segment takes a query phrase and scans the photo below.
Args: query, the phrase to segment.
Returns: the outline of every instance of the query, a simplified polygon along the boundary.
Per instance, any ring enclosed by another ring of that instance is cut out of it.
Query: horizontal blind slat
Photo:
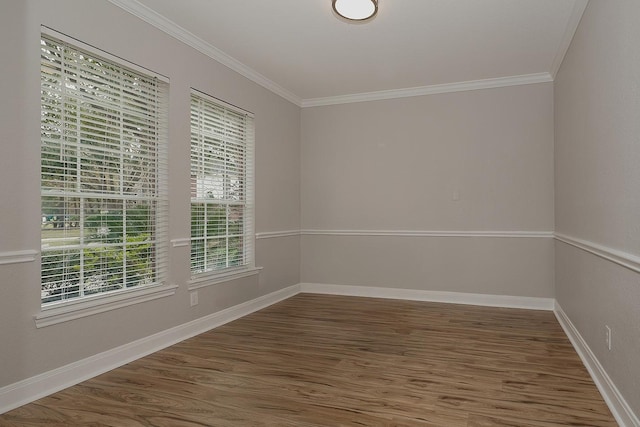
[[[254,134],[246,129],[248,122],[246,115],[230,109],[211,100],[192,94],[191,103],[191,131],[192,229],[192,252],[191,261],[192,275],[210,271],[222,272],[228,269],[252,264],[252,239],[253,221],[250,217],[252,210],[246,197],[247,193],[252,191],[252,182],[247,183],[247,177],[254,174],[247,169],[250,161],[252,142],[247,139],[247,134]]]
[[[41,41],[42,152],[41,156],[43,225],[42,236],[42,302],[46,303],[129,287],[158,283],[164,276],[167,263],[166,237],[167,233],[166,172],[166,129],[167,95],[166,84],[154,77],[145,75],[49,36],[42,36]]]

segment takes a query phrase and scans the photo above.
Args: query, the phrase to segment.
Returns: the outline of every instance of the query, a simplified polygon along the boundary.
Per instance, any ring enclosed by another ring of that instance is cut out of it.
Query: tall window
[[[193,276],[209,272],[220,273],[243,267],[252,267],[254,262],[253,255],[254,238],[253,233],[253,158],[254,134],[253,115],[201,94],[193,93],[191,99],[191,271]]]
[[[41,203],[42,210],[41,239],[41,296],[44,304],[160,283],[163,276],[163,267],[166,263],[166,244],[162,244],[166,231],[165,163],[166,139],[166,102],[167,84],[118,60],[111,59],[49,36],[43,34],[41,41]]]

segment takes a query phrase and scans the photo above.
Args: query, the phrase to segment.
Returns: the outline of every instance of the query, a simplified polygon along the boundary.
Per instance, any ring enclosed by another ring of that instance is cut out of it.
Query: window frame
[[[198,133],[198,129],[193,129],[193,114],[203,115],[203,111],[194,111],[194,100],[205,103],[214,108],[221,108],[234,114],[243,116],[246,120],[244,131],[244,142],[245,155],[244,159],[245,171],[243,178],[244,199],[242,244],[244,261],[243,265],[194,272],[193,265],[193,243],[198,237],[193,236],[193,221],[192,212],[194,205],[205,203],[209,205],[239,204],[223,198],[218,202],[200,197],[193,197],[193,178],[190,178],[190,236],[188,240],[191,247],[189,262],[191,279],[188,283],[189,291],[212,285],[257,274],[262,269],[255,266],[255,118],[254,114],[193,88],[190,94],[191,129],[190,148],[190,176],[192,177],[194,167],[194,142],[203,143],[205,136]],[[221,236],[213,236],[205,233],[201,238],[205,239]],[[226,221],[229,221],[228,211]]]
[[[87,54],[119,69],[139,74],[148,79],[154,79],[158,82],[159,90],[155,103],[157,117],[156,136],[153,141],[156,155],[153,159],[155,176],[153,180],[155,195],[153,199],[153,249],[152,264],[155,280],[151,283],[102,292],[43,303],[41,298],[41,311],[35,316],[36,326],[41,327],[83,317],[110,310],[175,294],[177,286],[167,284],[168,270],[168,156],[168,113],[169,79],[164,76],[46,27],[41,25],[41,37]],[[41,237],[40,264],[40,275],[42,275],[43,261],[46,251],[41,250],[43,242]],[[46,195],[51,195],[41,185],[40,204],[44,203]],[[43,146],[41,140],[40,157],[40,174],[42,174]],[[128,246],[128,242],[122,242],[122,253]],[[113,194],[104,194],[103,199],[110,199]],[[41,291],[43,285],[42,276],[39,281]],[[41,94],[41,116],[43,110]],[[82,158],[78,152],[76,159]],[[81,192],[78,197],[84,197]],[[116,199],[123,196],[119,194]],[[43,122],[41,117],[41,127]]]

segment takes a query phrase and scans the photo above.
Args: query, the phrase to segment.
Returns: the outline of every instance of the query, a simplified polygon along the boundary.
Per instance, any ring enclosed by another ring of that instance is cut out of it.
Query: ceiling
[[[379,14],[367,24],[351,24],[334,17],[330,0],[276,0],[272,1],[236,0],[109,0],[114,3],[284,97],[301,106],[317,105],[520,84],[552,81],[566,51],[588,0],[379,0]]]

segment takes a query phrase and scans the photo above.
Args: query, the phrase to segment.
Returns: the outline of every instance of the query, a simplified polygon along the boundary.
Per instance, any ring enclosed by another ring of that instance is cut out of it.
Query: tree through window
[[[164,192],[166,136],[166,83],[63,41],[43,35],[41,39],[41,185],[42,227],[41,248],[42,256],[41,283],[42,303],[48,303],[158,283],[161,279],[164,249],[160,243],[164,234],[162,217],[166,215]]]
[[[192,94],[191,101],[191,271],[193,275],[209,272],[217,273],[236,268],[253,266],[253,147],[254,141],[253,118],[251,114],[200,94]]]

